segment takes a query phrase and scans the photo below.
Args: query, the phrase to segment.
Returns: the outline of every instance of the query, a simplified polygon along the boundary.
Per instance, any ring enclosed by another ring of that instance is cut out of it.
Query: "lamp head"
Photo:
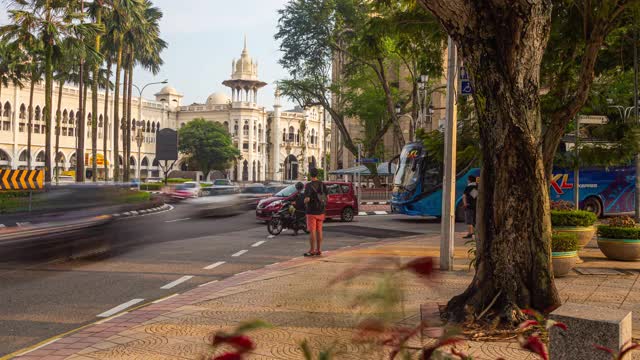
[[[398,116],[401,112],[401,108],[400,104],[396,104],[395,109],[396,114],[398,114]]]

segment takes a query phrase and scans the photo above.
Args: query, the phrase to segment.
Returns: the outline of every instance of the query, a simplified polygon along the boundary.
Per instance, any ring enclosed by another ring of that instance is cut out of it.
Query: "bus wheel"
[[[464,213],[464,209],[461,201],[456,208],[455,211],[455,221],[458,222],[464,222],[465,220]]]
[[[602,216],[602,206],[599,199],[598,199],[594,197],[590,197],[585,200],[584,199],[583,208],[585,210],[594,213],[598,218]]]

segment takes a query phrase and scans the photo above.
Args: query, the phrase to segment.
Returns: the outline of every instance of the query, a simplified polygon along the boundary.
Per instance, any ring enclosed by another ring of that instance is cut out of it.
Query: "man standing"
[[[463,199],[465,222],[468,227],[468,231],[467,235],[462,238],[466,238],[464,239],[472,238],[474,234],[474,230],[476,214],[476,202],[478,195],[478,189],[475,176],[470,175],[468,178],[468,184],[464,191],[462,201]]]
[[[305,197],[304,201],[306,205],[307,229],[310,234],[310,250],[303,256],[317,256],[321,255],[321,248],[323,237],[323,224],[325,217],[325,210],[327,198],[327,188],[318,178],[318,171],[316,168],[312,168],[309,173],[312,179],[310,183],[306,185],[304,196]]]

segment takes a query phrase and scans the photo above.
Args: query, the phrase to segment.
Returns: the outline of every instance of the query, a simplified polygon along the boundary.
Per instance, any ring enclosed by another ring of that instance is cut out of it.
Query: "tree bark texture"
[[[130,172],[131,164],[130,160],[131,156],[131,145],[132,135],[131,131],[132,123],[132,112],[133,86],[133,77],[134,59],[133,52],[134,50],[132,46],[130,49],[129,62],[128,64],[129,68],[128,96],[127,105],[127,128],[127,161],[126,180],[129,181],[130,179]],[[138,166],[135,163],[134,166]],[[140,119],[137,120],[140,121]]]
[[[124,69],[123,92],[123,106],[122,110],[123,114],[122,134],[123,158],[123,173],[122,175],[123,181],[128,181],[129,165],[128,167],[129,158],[127,155],[130,143],[127,138],[127,124],[130,120],[127,113],[127,106],[129,97],[128,86],[129,80],[129,76],[128,65],[124,65]]]
[[[45,63],[45,108],[43,112],[45,123],[45,172],[44,181],[50,184],[52,179],[51,174],[52,170],[51,163],[51,138],[53,98],[53,44],[50,40],[51,45],[47,47]]]
[[[79,109],[75,120],[77,127],[76,136],[77,140],[76,159],[76,182],[84,182],[85,176],[84,151],[84,131],[85,127],[84,116],[84,86],[85,88],[84,79],[84,60],[80,59],[79,84]]]
[[[551,262],[549,201],[542,149],[542,125],[539,100],[540,66],[550,30],[551,0],[513,1],[508,4],[500,0],[478,2],[469,0],[420,0],[423,4],[436,15],[457,44],[474,86],[474,95],[480,130],[480,140],[483,159],[477,213],[477,268],[473,281],[464,293],[451,299],[446,308],[446,314],[451,321],[463,321],[470,315],[477,316],[493,302],[491,315],[513,325],[523,319],[522,309],[546,310],[559,304],[560,300],[554,283]]]
[[[30,89],[29,102],[28,113],[27,136],[27,169],[32,171],[32,160],[31,156],[32,146],[32,138],[33,116],[33,102],[35,86],[36,81],[32,75],[30,82]]]

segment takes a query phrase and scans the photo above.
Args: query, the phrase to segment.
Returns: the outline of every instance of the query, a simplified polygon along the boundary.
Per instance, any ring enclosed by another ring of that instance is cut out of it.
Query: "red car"
[[[342,182],[325,182],[328,192],[327,197],[326,218],[338,218],[346,222],[351,222],[358,213],[358,200],[353,187],[352,183]],[[260,201],[256,209],[256,219],[263,221],[269,221],[274,213],[278,212],[282,207],[284,201],[291,201],[295,198],[296,192],[295,185],[290,185],[280,191],[273,196]]]

